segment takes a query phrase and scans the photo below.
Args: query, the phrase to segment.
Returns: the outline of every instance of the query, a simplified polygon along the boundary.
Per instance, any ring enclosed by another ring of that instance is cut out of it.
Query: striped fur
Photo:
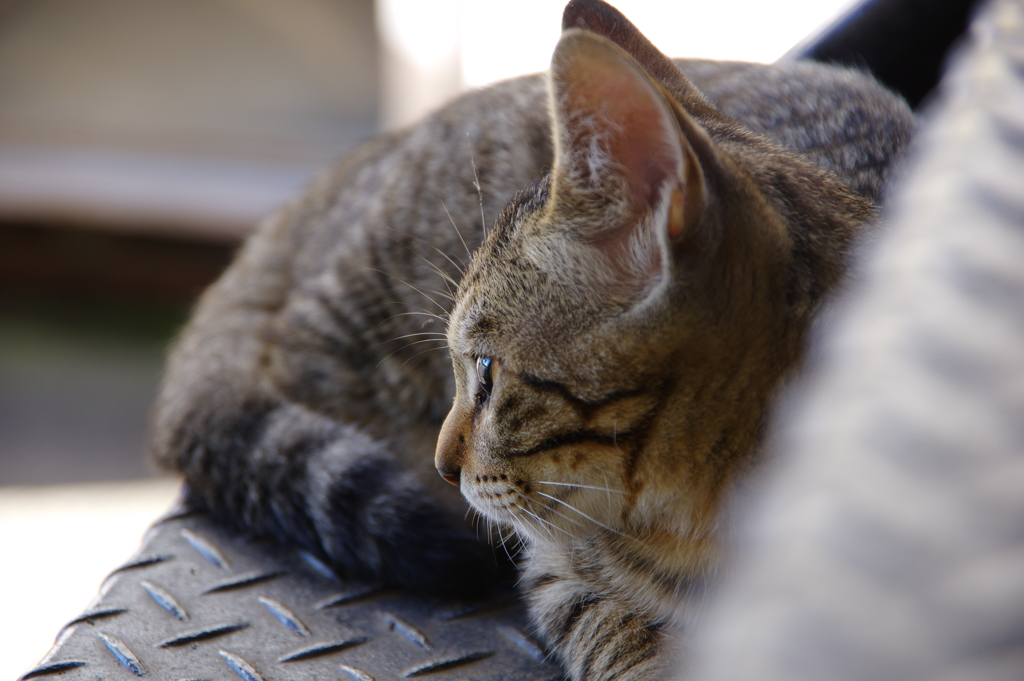
[[[350,577],[383,581],[434,594],[487,591],[504,578],[488,547],[476,540],[459,493],[437,476],[431,457],[481,515],[517,529],[527,543],[522,569],[536,626],[576,679],[653,678],[667,670],[676,628],[689,628],[716,564],[719,504],[736,477],[754,461],[766,404],[796,360],[809,316],[841,275],[852,238],[872,213],[912,121],[906,106],[863,74],[812,64],[765,65],[680,61],[693,83],[612,9],[600,2],[575,0],[566,10],[566,27],[550,75],[517,79],[462,97],[413,127],[368,141],[260,228],[221,279],[205,293],[173,350],[154,413],[151,448],[158,461],[185,474],[192,502],[238,528],[301,545]],[[605,114],[628,112],[642,101],[640,134],[620,136]],[[631,96],[592,92],[606,66],[622,77]],[[478,359],[491,357],[489,391],[481,391]]]
[[[661,679],[674,664],[677,632],[690,630],[718,560],[718,510],[734,482],[756,463],[768,403],[800,357],[805,330],[815,309],[840,279],[853,237],[874,217],[872,205],[838,178],[722,115],[684,75],[613,9],[596,1],[577,1],[566,9],[564,34],[554,53],[549,91],[555,154],[551,173],[512,201],[476,253],[459,287],[447,331],[456,379],[456,399],[441,431],[436,456],[437,469],[487,518],[514,526],[526,540],[525,579],[533,622],[574,679]]]

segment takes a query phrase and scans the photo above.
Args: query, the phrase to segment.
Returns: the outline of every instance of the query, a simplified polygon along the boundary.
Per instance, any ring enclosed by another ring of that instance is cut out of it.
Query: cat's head
[[[777,174],[793,160],[717,113],[673,65],[640,37],[627,34],[642,50],[578,27],[567,29],[555,50],[549,75],[555,158],[551,172],[508,205],[474,257],[460,284],[447,331],[458,393],[442,430],[436,456],[437,469],[485,516],[513,524],[536,541],[559,542],[601,528],[618,533],[650,533],[656,525],[678,536],[705,534],[722,491],[758,444],[767,400],[798,355],[807,316],[821,287],[835,279],[836,271],[805,273],[839,265],[796,254],[789,217],[765,194],[773,191],[757,173]],[[865,207],[825,178],[825,194],[835,191],[865,211]],[[819,175],[797,162],[796,174]]]

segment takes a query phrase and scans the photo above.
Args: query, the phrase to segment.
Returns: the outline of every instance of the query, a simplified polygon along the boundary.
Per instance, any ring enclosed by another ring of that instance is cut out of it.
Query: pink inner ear
[[[656,190],[669,178],[679,176],[682,170],[683,154],[678,125],[661,95],[644,74],[623,55],[613,53],[614,47],[599,45],[597,49],[571,49],[559,75],[565,87],[563,103],[570,135],[570,145],[585,153],[596,142],[610,158],[615,167],[613,172],[621,177],[628,189],[630,202],[640,213],[648,211],[657,199]]]
[[[629,296],[650,289],[664,271],[668,238],[680,237],[685,206],[678,205],[688,193],[683,162],[692,156],[684,139],[672,105],[637,63],[619,47],[607,39],[579,29],[566,30],[555,51],[551,69],[552,102],[557,142],[554,168],[555,200],[564,192],[565,210],[576,212],[582,219],[570,222],[577,237],[606,256],[611,269],[607,273],[616,290]],[[666,222],[647,220],[657,203],[672,197]]]

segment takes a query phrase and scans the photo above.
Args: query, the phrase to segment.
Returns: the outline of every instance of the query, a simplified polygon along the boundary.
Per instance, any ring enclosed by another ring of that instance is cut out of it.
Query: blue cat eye
[[[478,388],[477,397],[478,405],[484,404],[489,396],[493,387],[493,378],[492,374],[494,361],[491,357],[478,357],[476,364],[476,370],[478,382]]]

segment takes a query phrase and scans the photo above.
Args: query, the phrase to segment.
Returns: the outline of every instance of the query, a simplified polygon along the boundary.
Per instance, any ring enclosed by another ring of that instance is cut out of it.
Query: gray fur
[[[754,678],[764,681],[899,679],[903,681],[1009,681],[1024,678],[1024,267],[1024,106],[1008,104],[1024,101],[1024,5],[1015,0],[982,3],[962,46],[951,60],[903,178],[888,207],[889,230],[879,241],[841,319],[821,342],[813,371],[794,392],[777,419],[779,459],[746,506],[730,578],[721,586],[689,678],[712,681]]]
[[[499,579],[490,551],[474,540],[459,495],[435,474],[431,454],[456,389],[451,362],[441,340],[464,265],[506,203],[522,188],[540,179],[554,162],[545,78],[533,75],[465,95],[412,128],[372,140],[350,154],[298,199],[260,226],[223,277],[206,292],[173,350],[153,418],[152,452],[160,464],[184,472],[193,501],[248,532],[269,533],[311,549],[347,575],[391,582],[434,593],[487,590]],[[837,233],[838,243],[817,240],[812,229],[795,235],[803,317],[840,275],[848,241],[886,185],[888,168],[908,137],[912,119],[904,104],[861,73],[810,64],[759,65],[680,61],[709,98],[743,125],[696,117],[742,154],[743,145],[776,154],[773,142],[807,156],[785,177],[767,167],[750,169],[786,216],[801,212],[800,189],[821,180],[860,216]],[[830,224],[827,205],[808,204]],[[832,171],[861,196],[857,197],[824,170]],[[648,655],[651,674],[665,663]],[[772,363],[788,367],[789,355]],[[516,307],[514,297],[499,304]]]

